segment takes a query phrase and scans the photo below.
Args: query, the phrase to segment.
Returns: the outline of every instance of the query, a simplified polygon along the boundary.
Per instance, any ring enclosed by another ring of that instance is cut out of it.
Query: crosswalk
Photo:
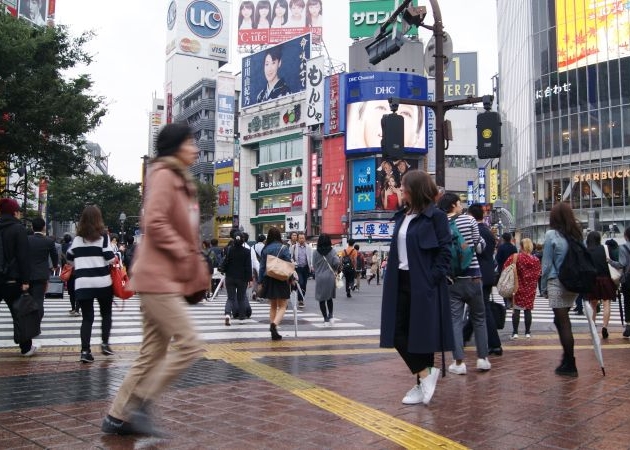
[[[213,301],[200,303],[189,307],[196,328],[201,338],[206,341],[221,340],[242,340],[260,338],[270,338],[269,323],[269,307],[268,303],[251,302],[252,318],[242,321],[232,319],[230,327],[225,325],[224,309],[226,298],[225,294],[221,294]],[[296,336],[296,322],[298,337],[332,337],[377,336],[381,330],[371,327],[337,316],[333,327],[325,327],[319,310],[312,307],[303,311],[296,308],[288,309],[279,330],[283,337],[292,338]],[[46,346],[80,346],[80,329],[82,318],[68,315],[70,307],[68,299],[65,295],[63,299],[47,298],[45,302],[45,316],[41,325],[41,334],[35,341]],[[134,296],[123,302],[117,299],[118,305],[122,310],[114,306],[112,330],[109,344],[134,344],[142,342],[142,317],[139,298]],[[12,322],[9,311],[6,307],[0,307],[0,347],[14,347]],[[92,344],[101,343],[100,320],[97,303],[95,304],[95,317],[92,335]]]
[[[232,320],[229,327],[224,324],[224,308],[226,297],[224,291],[213,301],[188,307],[200,337],[206,341],[260,339],[269,338],[269,307],[267,303],[251,302],[252,312],[251,318],[244,321]],[[295,338],[297,325],[297,337],[356,337],[377,336],[381,333],[378,324],[360,324],[348,313],[348,317],[338,316],[333,327],[325,327],[319,310],[311,305],[305,310],[289,308],[279,329],[284,338]],[[35,341],[47,346],[80,346],[80,333],[81,317],[68,316],[69,302],[66,295],[61,299],[47,298],[45,304],[45,316],[41,325],[42,333]],[[136,344],[142,342],[142,315],[139,308],[139,298],[135,296],[125,301],[123,311],[114,306],[113,324],[110,340],[110,344]],[[548,306],[548,299],[537,297],[532,315],[533,327],[553,327],[553,312]],[[6,305],[0,308],[0,347],[14,347],[12,320]],[[96,344],[100,343],[100,316],[96,311],[91,342]],[[613,301],[611,309],[611,326],[621,325],[618,301]],[[587,326],[586,316],[571,314],[571,320],[574,327]],[[511,312],[507,310],[504,333],[511,331]],[[502,299],[496,293],[492,298],[502,304]],[[600,327],[602,314],[597,316],[597,323]],[[521,314],[521,330],[524,325],[524,318]],[[118,300],[118,306],[124,305],[122,301]]]

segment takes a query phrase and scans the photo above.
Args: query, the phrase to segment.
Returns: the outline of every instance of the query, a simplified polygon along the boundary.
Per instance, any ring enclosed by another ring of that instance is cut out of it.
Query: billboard
[[[307,70],[307,82],[306,105],[306,116],[305,121],[307,126],[317,125],[323,123],[324,119],[324,70],[324,56],[319,56],[308,61]]]
[[[311,32],[314,45],[321,42],[323,23],[323,9],[322,0],[246,0],[239,3],[237,17],[237,27],[238,31],[237,46],[249,46],[254,45],[259,46],[274,45]]]
[[[450,62],[444,76],[444,100],[462,99],[471,96],[478,96],[478,73],[477,52],[468,52],[466,53],[454,53]]]
[[[321,207],[322,213],[321,229],[330,234],[340,234],[345,233],[341,220],[342,216],[347,214],[348,200],[348,196],[345,177],[346,171],[346,159],[344,151],[344,140],[342,136],[338,136],[330,139],[325,139],[322,144],[322,182],[321,193],[322,203]]]
[[[42,26],[46,25],[46,19],[48,16],[48,1],[40,0],[21,0],[19,3],[19,17],[27,20],[35,25]]]
[[[341,74],[333,74],[325,79],[324,94],[324,135],[334,135],[345,131],[345,104],[343,99],[345,98],[345,84],[341,78]]]
[[[392,239],[395,226],[395,222],[392,220],[353,220],[351,226],[351,235],[354,240],[361,240],[370,239],[373,241],[389,241]]]
[[[0,11],[4,11],[5,13],[9,14],[14,17],[18,17],[18,0],[0,0]]]
[[[392,160],[372,157],[354,160],[352,164],[352,212],[371,211],[395,211],[402,207],[402,194],[401,181],[403,176],[407,171],[418,168],[418,159],[406,159]]]
[[[305,91],[307,86],[307,62],[310,58],[310,35],[307,34],[246,57],[242,61],[242,97],[241,106],[245,108],[287,95]]]
[[[234,214],[233,201],[234,173],[234,160],[224,160],[215,162],[215,170],[214,183],[217,189],[217,209],[216,216],[230,217]]]
[[[398,3],[393,0],[364,0],[354,1],[350,0],[350,38],[357,38],[373,37],[380,26],[389,19],[392,13],[396,10]],[[417,35],[417,27],[413,27],[405,34],[412,35]],[[412,4],[418,7],[418,0],[413,0]],[[402,19],[398,18],[398,22],[401,23]]]
[[[175,54],[225,62],[229,62],[229,43],[230,31],[229,27],[230,15],[230,3],[220,0],[172,0],[168,8],[166,21],[167,29],[167,39],[166,54],[167,58]]]
[[[346,153],[381,153],[381,119],[383,115],[392,113],[387,98],[394,97],[421,100],[427,100],[427,79],[421,76],[403,73],[385,72],[357,72],[346,74],[346,102],[347,108],[346,131]],[[398,108],[398,114],[404,118],[405,132],[405,152],[423,154],[427,152],[426,108],[422,106],[408,105],[401,104]]]
[[[234,141],[235,105],[235,79],[231,74],[223,73],[218,73],[217,78],[216,96],[217,98],[216,107],[217,107],[215,136],[217,141],[231,143]]]
[[[560,72],[630,55],[630,4],[616,0],[556,0],[556,30],[558,71]]]

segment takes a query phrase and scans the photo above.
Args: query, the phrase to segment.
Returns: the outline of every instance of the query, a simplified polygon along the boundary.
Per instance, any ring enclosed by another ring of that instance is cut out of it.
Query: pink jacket
[[[208,287],[209,282],[206,265],[200,254],[199,229],[199,208],[196,196],[196,189],[189,175],[185,172],[186,168],[173,157],[157,159],[150,167],[146,185],[141,224],[143,236],[135,255],[132,276],[130,282],[133,289],[141,293],[176,293],[187,295]]]

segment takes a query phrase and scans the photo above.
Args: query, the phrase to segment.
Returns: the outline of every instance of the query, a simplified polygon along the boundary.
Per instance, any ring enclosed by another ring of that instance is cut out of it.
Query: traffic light
[[[392,38],[390,32],[382,37],[377,39],[366,47],[369,58],[369,64],[375,65],[397,52],[398,52],[403,45],[405,41],[403,37],[397,34]]]
[[[501,155],[501,126],[500,117],[497,112],[487,111],[477,115],[477,152],[479,159],[486,159],[499,158]]]
[[[383,115],[381,119],[382,136],[381,143],[383,158],[398,159],[402,158],[404,154],[404,117],[395,113]]]

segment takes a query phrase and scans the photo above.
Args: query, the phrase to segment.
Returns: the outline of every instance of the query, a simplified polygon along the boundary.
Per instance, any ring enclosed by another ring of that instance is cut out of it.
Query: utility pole
[[[445,161],[444,116],[447,111],[458,106],[469,104],[479,103],[483,101],[483,97],[468,97],[463,99],[444,101],[444,28],[440,9],[437,0],[430,0],[434,22],[432,26],[423,23],[426,13],[426,7],[408,7],[411,0],[405,0],[394,12],[386,22],[382,24],[379,33],[376,37],[374,43],[366,48],[370,56],[370,61],[374,64],[396,52],[391,46],[397,44],[389,44],[383,51],[383,46],[378,45],[385,39],[389,39],[387,29],[388,24],[394,24],[399,14],[403,13],[403,20],[409,24],[424,28],[432,31],[435,42],[435,99],[431,101],[396,98],[389,98],[390,107],[399,104],[409,104],[430,107],[433,111],[436,118],[436,184],[445,188]],[[381,50],[380,54],[373,54],[379,50]]]

